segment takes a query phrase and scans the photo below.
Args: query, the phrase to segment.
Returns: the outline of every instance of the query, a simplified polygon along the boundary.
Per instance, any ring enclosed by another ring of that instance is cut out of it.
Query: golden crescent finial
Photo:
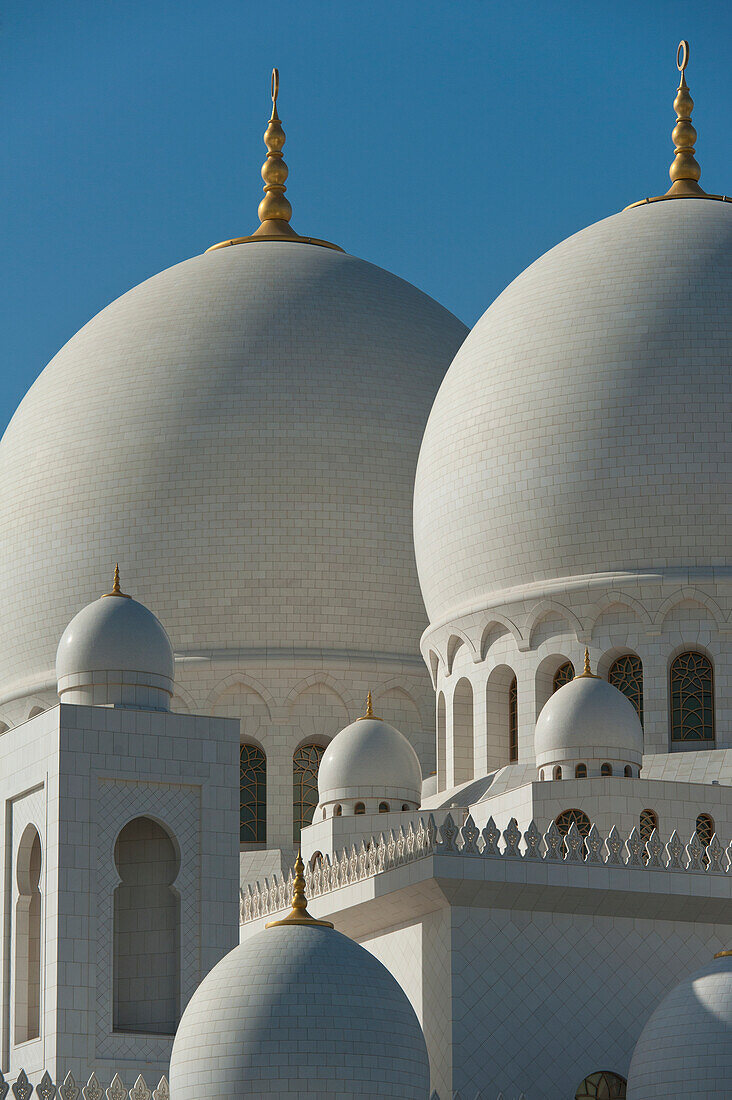
[[[728,196],[706,193],[698,183],[702,171],[695,157],[695,148],[697,133],[691,121],[691,115],[694,105],[684,74],[690,60],[690,46],[688,40],[681,40],[677,46],[676,63],[680,75],[680,79],[673,105],[677,118],[672,133],[672,139],[674,143],[674,158],[668,172],[673,185],[665,194],[630,204],[627,210],[647,203],[679,198],[699,198],[719,200],[728,202],[732,201]]]
[[[130,596],[121,591],[119,565],[117,562],[115,567],[112,591],[104,594],[102,598],[111,597],[120,597],[130,599]]]
[[[272,117],[275,118],[277,114],[277,101],[279,90],[279,72],[276,67],[272,69],[271,84],[271,95],[273,107],[272,113]]]
[[[334,927],[332,923],[314,918],[307,912],[306,882],[304,874],[304,865],[300,849],[298,853],[294,867],[294,872],[292,906],[290,913],[284,918],[266,923],[265,928],[269,928],[293,925],[303,925],[318,926],[330,928]]]

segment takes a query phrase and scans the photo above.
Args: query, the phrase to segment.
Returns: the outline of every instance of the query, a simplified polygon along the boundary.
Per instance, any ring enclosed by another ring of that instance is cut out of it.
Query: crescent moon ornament
[[[681,40],[677,48],[677,57],[676,61],[678,70],[683,73],[688,64],[690,53],[689,41]]]
[[[277,68],[273,68],[271,82],[271,96],[273,104],[276,107],[279,89],[279,73]]]

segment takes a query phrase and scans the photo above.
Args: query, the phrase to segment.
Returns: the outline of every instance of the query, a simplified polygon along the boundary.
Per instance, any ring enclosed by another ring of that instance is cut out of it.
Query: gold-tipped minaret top
[[[282,919],[269,922],[265,925],[266,929],[285,926],[302,925],[317,926],[331,928],[335,926],[330,922],[316,919],[307,912],[306,886],[304,874],[304,866],[301,854],[299,851],[294,868],[292,907],[290,913]]]
[[[120,579],[119,566],[117,562],[115,566],[113,585],[112,591],[104,594],[102,598],[111,597],[118,597],[131,599],[131,596],[122,592],[120,585]]]
[[[586,646],[584,654],[584,667],[582,673],[575,675],[574,679],[583,678],[600,678],[596,674],[592,673],[588,648]]]
[[[289,171],[282,153],[286,138],[277,110],[277,102],[279,91],[279,72],[276,67],[272,71],[271,92],[272,110],[264,136],[267,155],[261,171],[265,195],[258,207],[260,225],[250,236],[227,240],[210,247],[207,252],[238,244],[266,241],[288,241],[292,243],[307,243],[344,251],[338,246],[322,240],[298,235],[290,224],[293,209],[285,194]]]
[[[689,42],[683,39],[678,45],[676,63],[681,76],[673,106],[677,116],[676,123],[671,134],[675,149],[674,159],[668,171],[672,184],[669,190],[663,195],[641,200],[625,208],[629,209],[646,203],[683,198],[699,198],[726,201],[732,201],[728,196],[708,194],[699,185],[701,169],[695,158],[695,148],[697,133],[691,121],[691,115],[694,105],[685,77],[685,72],[690,56]]]
[[[366,703],[366,713],[357,720],[359,721],[369,719],[380,721],[381,719],[373,713],[372,702],[372,695],[371,691],[368,691]]]

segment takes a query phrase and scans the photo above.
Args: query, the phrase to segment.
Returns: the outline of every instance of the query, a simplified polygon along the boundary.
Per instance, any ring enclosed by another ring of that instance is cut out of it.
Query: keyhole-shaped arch
[[[129,821],[118,835],[114,849],[114,861],[120,880],[114,895],[113,1026],[116,1031],[169,1035],[175,1034],[180,1015],[180,898],[174,886],[180,866],[178,847],[170,833],[158,821],[142,815]]]
[[[17,1045],[40,1036],[41,944],[41,909],[42,903],[40,887],[42,856],[40,836],[35,826],[29,823],[22,834],[16,858],[16,878],[18,890],[15,918],[15,978],[14,1001],[14,1040]]]

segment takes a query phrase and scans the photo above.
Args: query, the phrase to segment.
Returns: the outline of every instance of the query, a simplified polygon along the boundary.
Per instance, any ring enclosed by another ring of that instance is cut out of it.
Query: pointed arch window
[[[591,823],[589,817],[582,811],[578,809],[568,809],[559,814],[555,822],[558,830],[562,836],[566,836],[570,829],[572,824],[575,824],[580,834],[583,838],[588,836],[591,828]]]
[[[714,706],[713,673],[711,661],[702,653],[690,651],[678,655],[671,664],[670,671],[671,718],[671,740],[678,742],[714,741]]]
[[[637,655],[629,653],[617,658],[612,664],[608,672],[608,681],[625,695],[633,705],[638,715],[641,725],[643,724],[643,677],[642,662]]]
[[[508,732],[509,748],[509,763],[518,762],[518,719],[517,678],[514,676],[508,688],[508,722],[509,728]]]
[[[262,749],[257,746],[243,743],[240,747],[240,843],[266,843],[266,756]]]
[[[568,661],[559,666],[555,672],[553,678],[552,683],[553,693],[574,679],[575,671],[572,662]]]
[[[301,830],[312,823],[313,815],[318,802],[318,793],[317,778],[320,763],[324,754],[324,748],[316,744],[308,744],[298,747],[293,755],[293,841],[299,843]]]
[[[599,1071],[586,1077],[575,1092],[575,1100],[625,1100],[626,1096],[627,1083],[625,1079],[611,1071]]]
[[[651,836],[654,830],[658,829],[659,820],[656,812],[651,809],[645,809],[641,811],[639,820],[640,826],[640,839],[643,845],[647,843]],[[647,857],[644,853],[644,862]]]

